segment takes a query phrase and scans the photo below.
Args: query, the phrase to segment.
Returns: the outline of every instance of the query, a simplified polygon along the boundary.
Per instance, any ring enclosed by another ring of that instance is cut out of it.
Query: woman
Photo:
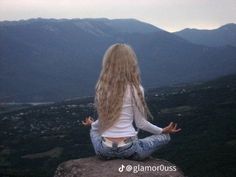
[[[100,157],[108,159],[115,158],[127,158],[137,160],[141,160],[147,158],[155,151],[170,141],[170,133],[175,133],[180,131],[182,129],[177,129],[177,125],[172,122],[164,129],[150,123],[147,119],[148,116],[153,117],[147,106],[144,95],[144,90],[141,84],[139,69],[136,54],[130,45],[117,43],[110,46],[105,53],[103,60],[100,76],[96,85],[95,104],[99,118],[94,122],[93,118],[89,117],[82,122],[86,127],[91,125],[90,136],[96,154]],[[151,133],[154,135],[142,139],[138,139],[136,130],[133,125],[133,120],[136,126],[141,129]]]

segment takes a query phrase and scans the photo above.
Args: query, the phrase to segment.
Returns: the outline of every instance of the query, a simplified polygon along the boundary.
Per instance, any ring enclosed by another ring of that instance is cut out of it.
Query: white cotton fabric
[[[126,137],[135,136],[137,135],[137,131],[135,129],[133,125],[134,120],[136,127],[151,133],[154,134],[161,134],[163,129],[151,123],[144,118],[142,114],[138,109],[133,100],[133,103],[131,99],[131,95],[130,86],[128,86],[124,96],[122,108],[120,116],[113,126],[103,132],[101,136],[104,137]],[[99,119],[92,123],[92,129],[98,129],[99,120]],[[136,98],[137,102],[140,102],[136,89],[134,89],[135,100]],[[140,88],[144,96],[144,90],[142,86],[140,84]]]

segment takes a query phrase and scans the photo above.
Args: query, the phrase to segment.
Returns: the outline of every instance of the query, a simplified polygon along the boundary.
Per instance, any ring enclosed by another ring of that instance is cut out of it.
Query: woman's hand
[[[94,119],[93,118],[89,116],[90,117],[86,117],[85,120],[82,121],[82,124],[85,126],[90,126],[94,121]]]
[[[181,128],[178,128],[177,130],[177,123],[175,123],[171,122],[168,126],[164,127],[162,133],[175,133],[181,131]]]

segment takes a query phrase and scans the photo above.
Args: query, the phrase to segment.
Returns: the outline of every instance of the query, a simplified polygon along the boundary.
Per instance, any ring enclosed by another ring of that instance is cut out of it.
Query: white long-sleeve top
[[[132,103],[132,95],[130,90],[130,86],[128,86],[124,96],[122,108],[120,116],[113,126],[103,132],[101,136],[104,137],[126,137],[135,136],[137,135],[137,131],[135,129],[133,125],[133,121],[135,121],[135,125],[139,128],[153,134],[161,134],[163,129],[151,123],[144,118],[142,113],[139,110],[134,101]],[[92,131],[93,130],[98,130],[99,122],[99,117],[96,121],[91,124]],[[137,103],[140,102],[136,89],[134,89],[134,93]],[[144,90],[142,86],[140,84],[140,88],[144,97]]]

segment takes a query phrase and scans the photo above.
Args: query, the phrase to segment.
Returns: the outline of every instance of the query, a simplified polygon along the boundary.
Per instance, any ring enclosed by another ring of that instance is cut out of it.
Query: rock
[[[57,168],[54,177],[122,177],[126,176],[131,177],[159,177],[184,177],[183,172],[175,165],[165,160],[152,158],[148,159],[144,161],[136,161],[124,159],[102,160],[96,157],[91,157],[87,158],[84,158],[72,160],[67,161],[60,164]]]

